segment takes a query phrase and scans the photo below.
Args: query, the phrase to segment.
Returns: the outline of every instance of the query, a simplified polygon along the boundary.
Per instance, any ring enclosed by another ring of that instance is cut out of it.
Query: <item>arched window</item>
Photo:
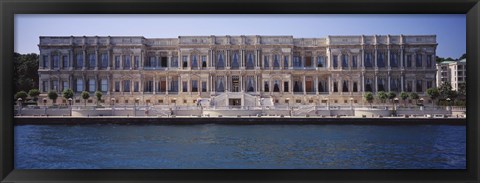
[[[275,68],[279,68],[280,66],[279,56],[278,55],[274,55],[274,60],[273,67]]]
[[[198,68],[198,64],[197,55],[193,55],[192,58],[192,67],[191,65],[192,69],[194,68]]]
[[[223,55],[223,53],[221,52],[218,53],[218,58],[216,66],[218,67],[216,68],[224,68],[225,66]]]
[[[278,80],[275,80],[274,83],[274,88],[273,92],[280,92],[279,86],[280,88],[279,84],[280,85]]]
[[[349,92],[348,85],[348,81],[343,81],[342,92]]]
[[[254,92],[254,85],[253,82],[254,84],[253,79],[252,77],[248,77],[247,86],[247,92]]]
[[[223,78],[219,78],[217,81],[217,86],[216,91],[219,92],[223,92],[225,91],[224,87],[224,83]]]
[[[235,51],[232,57],[231,69],[232,68],[239,68],[238,53],[236,52]]]
[[[247,57],[247,68],[253,68],[254,66],[254,61],[253,54],[251,53],[249,53]]]

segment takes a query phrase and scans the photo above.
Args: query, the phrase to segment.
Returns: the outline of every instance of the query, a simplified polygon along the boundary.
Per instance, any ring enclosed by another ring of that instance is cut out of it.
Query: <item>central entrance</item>
[[[229,99],[229,106],[234,107],[241,107],[241,99]]]
[[[240,86],[239,78],[238,76],[232,76],[232,92],[239,92],[239,84]]]

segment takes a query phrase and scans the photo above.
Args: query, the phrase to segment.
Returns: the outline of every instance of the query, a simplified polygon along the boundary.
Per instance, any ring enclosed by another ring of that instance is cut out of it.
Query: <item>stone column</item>
[[[165,82],[166,82],[165,87],[166,87],[165,90],[166,95],[170,94],[169,93],[170,84],[169,83],[169,78],[168,80],[169,76],[167,74],[165,78],[166,79]]]
[[[404,69],[404,64],[403,66],[404,60],[404,52],[403,45],[401,45],[400,48],[400,60],[399,58],[400,62],[400,68],[403,69]]]
[[[143,70],[144,64],[144,52],[142,49],[141,54],[139,60],[139,67],[138,65],[139,69],[139,70]],[[139,85],[140,87],[140,84]]]
[[[107,60],[108,65],[107,66],[107,70],[111,70],[111,66],[113,65],[112,63],[114,62],[112,58],[111,51],[111,49],[108,49],[107,52],[107,58],[108,62]]]
[[[377,93],[378,91],[378,76],[376,73],[374,77],[375,77],[375,83],[374,92]]]
[[[404,76],[403,75],[399,76],[401,77],[401,91],[404,92],[405,91],[404,86]]]
[[[388,83],[387,81],[388,85],[387,87],[389,92],[391,91],[391,84],[390,86],[391,82],[390,79],[391,81],[391,76],[389,72],[388,74]]]
[[[156,92],[156,75],[154,75],[153,78],[153,93],[155,96]]]
[[[319,80],[317,75],[315,78],[315,82],[314,86],[316,93],[316,95],[319,95],[319,91],[318,84]]]
[[[303,87],[302,85],[303,89],[303,94],[306,95],[306,77],[304,74],[303,79],[303,85],[302,83]]]
[[[378,49],[376,44],[374,50],[374,68],[377,69],[378,67],[377,63],[378,59],[377,61],[378,57],[378,51],[377,53]]]
[[[85,70],[87,66],[86,51],[87,50],[83,49],[83,65],[82,70]]]
[[[99,56],[98,53],[98,48],[96,48],[95,53],[95,65],[94,69],[97,70],[98,70],[98,66],[99,64],[98,59],[99,61],[98,56]]]
[[[73,58],[74,56],[73,51],[73,47],[69,52],[69,69],[70,71],[73,70],[74,61]]]
[[[224,78],[224,91],[223,92],[229,91],[228,90],[228,84],[229,86],[227,75],[225,75]]]
[[[363,70],[365,68],[364,63],[365,63],[364,58],[365,60],[365,49],[363,45],[362,44],[361,55],[360,63],[361,65],[360,66]]]
[[[360,81],[361,85],[361,87],[362,97],[365,91],[365,76],[363,71],[361,74],[361,83]]]

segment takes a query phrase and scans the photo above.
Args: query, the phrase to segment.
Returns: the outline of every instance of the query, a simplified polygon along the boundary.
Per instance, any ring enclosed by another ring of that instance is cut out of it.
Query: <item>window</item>
[[[44,92],[48,92],[48,81],[42,81],[42,91]]]
[[[318,56],[317,59],[317,67],[325,67],[325,57],[323,56]]]
[[[196,80],[192,80],[191,83],[192,86],[191,91],[194,92],[198,92],[198,81]]]
[[[284,68],[288,68],[289,66],[289,57],[288,56],[284,56]]]
[[[160,67],[165,67],[163,68],[168,67],[168,63],[167,65],[168,61],[168,58],[166,57],[161,57],[161,60]]]
[[[294,81],[294,85],[293,88],[294,92],[303,92],[303,90],[301,82],[297,80],[298,81]]]
[[[178,57],[174,56],[176,57],[172,57],[171,64],[170,68],[171,67],[178,67]]]
[[[318,84],[318,91],[323,93],[324,92],[328,92],[326,87],[327,87],[326,83],[328,82],[324,80],[323,81],[319,81]]]
[[[407,55],[406,62],[407,62],[406,65],[407,68],[411,68],[412,66],[412,55]]]
[[[123,83],[123,92],[130,92],[130,80],[124,80]]]
[[[129,69],[131,68],[131,64],[130,57],[129,55],[125,55],[123,61],[124,61],[123,65],[123,69]]]
[[[377,56],[377,67],[382,68],[386,67],[385,66],[385,53],[381,52],[379,52]]]
[[[84,86],[83,79],[77,79],[76,82],[76,92],[80,92],[84,91],[84,87],[83,89]]]
[[[118,69],[120,68],[120,56],[115,56],[115,68]]]
[[[352,56],[352,66],[350,67],[354,68],[357,68],[358,66],[357,56]]]
[[[432,61],[432,55],[427,55],[426,66],[428,68],[432,68],[432,64],[433,66]]]
[[[280,81],[276,80],[275,79],[274,84],[273,92],[280,92]]]
[[[56,91],[57,89],[58,91],[58,87],[59,85],[58,80],[53,80],[52,83],[52,88],[51,89]]]
[[[264,81],[264,92],[269,92],[269,81]]]
[[[247,68],[251,68],[250,69],[254,67],[254,58],[252,53],[249,53],[247,57]]]
[[[96,65],[96,61],[95,54],[89,54],[89,68],[94,68]]]
[[[120,92],[120,81],[115,81],[115,92]]]
[[[203,92],[207,92],[207,82],[206,81],[202,81],[202,85],[201,88],[202,86],[201,91]]]
[[[108,83],[107,79],[102,79],[101,82],[101,91],[103,92],[107,92],[108,88]]]
[[[134,83],[134,91],[132,92],[139,92],[139,83],[140,82],[136,81]]]
[[[218,58],[217,61],[217,65],[216,63],[217,68],[224,68],[225,66],[223,53],[221,52],[219,52],[217,58]]]
[[[423,67],[422,64],[422,55],[420,54],[416,54],[416,67]]]
[[[372,79],[366,79],[365,84],[365,91],[369,92],[373,92],[373,89],[372,84],[372,82],[373,84]]]
[[[378,91],[385,91],[385,79],[381,78],[378,79],[377,87]]]
[[[289,83],[290,82],[286,81],[284,83],[284,92],[289,92]]]
[[[49,68],[48,63],[48,55],[44,55],[43,58],[43,67],[44,69]]]
[[[204,55],[201,57],[202,61],[202,68],[206,68],[207,66],[207,56]]]
[[[138,69],[138,68],[140,64],[140,57],[138,56],[134,56],[134,69]]]
[[[407,92],[412,92],[413,90],[413,82],[411,81],[407,81],[406,86]]]
[[[372,53],[365,53],[365,56],[364,54],[365,58],[364,65],[366,68],[370,68],[373,67],[372,60]]]
[[[151,80],[149,80],[145,82],[144,88],[144,92],[153,92],[153,81]]]
[[[301,57],[297,56],[294,56],[293,61],[293,67],[301,67]]]
[[[188,56],[182,56],[182,68],[184,68],[184,69],[188,67]]]
[[[153,67],[155,63],[155,57],[154,56],[150,56],[149,58],[148,56],[148,61],[147,61],[143,64],[146,64],[143,66],[148,67]]]
[[[357,82],[353,82],[353,92],[358,92],[358,87]]]
[[[274,60],[273,67],[278,69],[280,66],[279,55],[274,55]]]
[[[108,54],[104,53],[101,55],[101,61],[102,59],[101,64],[101,68],[107,68],[108,66]]]
[[[54,55],[53,58],[53,67],[54,69],[58,69],[59,67],[59,56],[58,55]]]
[[[344,80],[343,82],[342,91],[343,92],[349,92],[348,81]]]
[[[239,57],[237,52],[234,52],[232,56],[232,60],[231,67],[232,69],[236,69],[239,68],[239,61],[238,59]]]
[[[333,82],[333,92],[338,92],[338,82]]]
[[[396,68],[397,66],[398,68],[398,58],[397,60],[398,56],[397,53],[392,53],[390,56],[390,67]]]
[[[198,68],[198,62],[197,57],[198,56],[194,55],[192,57],[192,66],[191,64],[192,69]]]
[[[348,68],[348,55],[343,55],[341,56],[342,60],[342,67],[343,69]]]
[[[416,83],[416,92],[423,92],[423,81],[421,80],[417,80]]]
[[[185,81],[183,81],[182,84],[182,92],[187,92],[188,90],[188,83]]]
[[[248,76],[247,79],[247,92],[254,92],[255,88],[254,90],[254,82],[255,84],[254,79],[254,77],[252,76]]]
[[[64,69],[69,67],[69,63],[68,56],[64,55],[66,56],[63,56],[62,61],[62,65]]]
[[[63,81],[62,86],[62,91],[64,91],[68,89],[69,89],[69,85],[68,81]]]
[[[269,61],[268,56],[264,56],[264,69],[268,69],[269,67]]]
[[[310,56],[306,56],[305,59],[305,67],[312,67],[313,66],[312,57]]]
[[[333,68],[335,68],[335,70],[338,66],[338,56],[337,55],[333,55]]]
[[[170,87],[170,91],[168,92],[178,92],[178,86],[179,88],[178,81],[179,80],[175,80],[175,79],[171,81]]]
[[[433,87],[433,82],[431,81],[427,81],[426,84],[427,84],[427,88],[425,89],[429,89]],[[459,79],[460,79],[460,78],[459,77]]]
[[[390,83],[390,90],[392,91],[399,92],[401,88],[400,87],[400,79],[398,78],[391,78]]]
[[[96,91],[95,84],[96,81],[93,79],[89,79],[88,83],[89,81],[89,89],[88,87],[89,90],[87,91],[91,92],[95,92]]]

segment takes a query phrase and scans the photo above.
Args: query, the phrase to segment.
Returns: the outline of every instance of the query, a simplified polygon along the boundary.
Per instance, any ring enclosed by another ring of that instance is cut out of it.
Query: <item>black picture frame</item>
[[[153,2],[145,0],[136,1],[132,0],[105,1],[83,0],[40,0],[36,1],[26,0],[1,0],[0,5],[1,17],[0,28],[1,39],[0,105],[0,180],[7,182],[70,182],[74,181],[97,182],[149,182],[154,181],[177,182],[209,182],[216,181],[229,182],[238,181],[243,182],[250,181],[254,182],[265,181],[276,182],[283,181],[308,182],[306,181],[327,182],[341,181],[346,182],[353,182],[362,181],[366,182],[381,181],[416,182],[421,181],[444,182],[479,182],[479,127],[480,115],[479,100],[480,86],[478,81],[480,68],[479,63],[479,31],[480,4],[478,0],[439,0],[435,1],[421,0],[271,0],[248,0],[244,1],[228,0],[162,0]],[[14,14],[166,14],[171,14],[324,14],[465,14],[467,21],[467,58],[468,62],[467,75],[467,114],[467,170],[462,170],[13,170],[13,128],[14,124],[13,113],[12,88],[14,41]]]

